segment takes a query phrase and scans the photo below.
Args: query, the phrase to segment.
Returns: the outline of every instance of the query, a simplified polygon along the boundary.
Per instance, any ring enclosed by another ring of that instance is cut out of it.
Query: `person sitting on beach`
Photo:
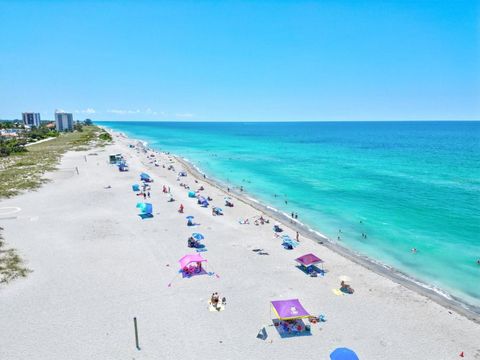
[[[222,305],[225,306],[226,306],[226,299],[224,296],[222,299]]]
[[[203,191],[204,189],[204,188],[202,185],[199,189],[199,191]]]
[[[208,201],[212,201],[213,200],[209,195],[207,198]]]
[[[219,296],[217,292],[213,293],[215,294],[212,294],[211,301],[212,307],[213,305],[216,309],[218,306],[219,300]]]
[[[340,290],[345,293],[351,294],[355,293],[354,292],[353,288],[349,287],[351,286],[347,284],[343,281],[341,281],[341,285]]]

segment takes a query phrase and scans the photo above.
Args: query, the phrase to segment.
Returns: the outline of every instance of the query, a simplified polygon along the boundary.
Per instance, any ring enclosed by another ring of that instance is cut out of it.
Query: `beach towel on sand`
[[[332,291],[335,295],[340,296],[345,295],[338,289],[332,289]]]
[[[212,312],[219,312],[225,310],[225,305],[224,305],[221,303],[219,303],[217,308],[214,307],[210,301],[208,301],[209,307],[209,311]]]

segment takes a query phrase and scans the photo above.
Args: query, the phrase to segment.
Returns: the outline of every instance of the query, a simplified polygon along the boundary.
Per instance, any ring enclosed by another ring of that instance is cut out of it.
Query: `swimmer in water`
[[[416,248],[412,248],[411,251],[413,253],[417,253],[417,249]]]

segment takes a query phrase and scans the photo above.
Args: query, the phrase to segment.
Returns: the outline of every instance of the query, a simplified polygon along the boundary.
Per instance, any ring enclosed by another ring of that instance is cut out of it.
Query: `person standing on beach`
[[[292,220],[294,217],[294,213],[292,211],[291,216]]]
[[[143,194],[144,199],[146,199],[147,196],[145,192]]]
[[[296,235],[296,241],[299,242],[299,233],[297,230]]]
[[[298,219],[298,213],[295,213],[295,219]]]
[[[147,194],[148,198],[152,197],[151,196],[149,191]]]

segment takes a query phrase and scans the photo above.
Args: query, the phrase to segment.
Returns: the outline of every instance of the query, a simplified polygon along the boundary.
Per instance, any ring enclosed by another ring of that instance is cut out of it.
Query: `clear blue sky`
[[[39,111],[44,119],[51,119],[56,108],[72,111],[78,119],[119,120],[140,119],[239,121],[260,120],[355,120],[480,119],[480,0],[411,1],[404,0],[232,1],[26,1],[0,1],[0,118],[19,118],[22,111]]]

